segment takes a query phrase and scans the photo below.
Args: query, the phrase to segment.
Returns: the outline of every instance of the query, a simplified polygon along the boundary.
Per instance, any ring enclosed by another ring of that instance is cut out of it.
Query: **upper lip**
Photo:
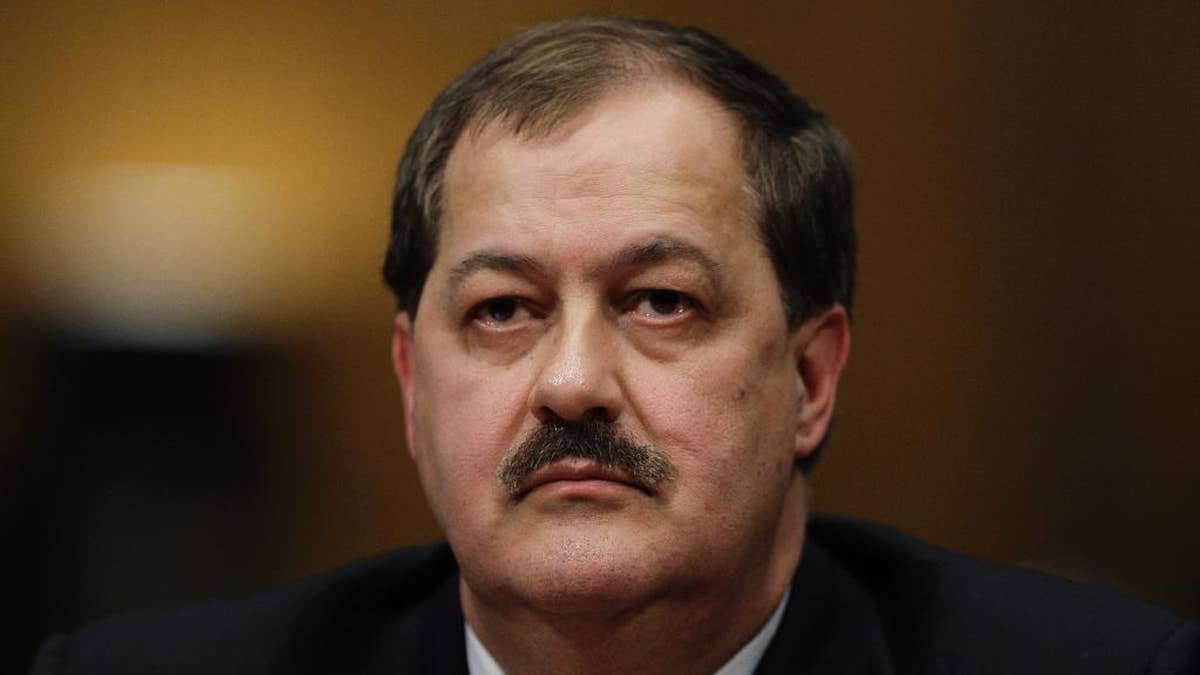
[[[569,458],[554,462],[535,471],[522,481],[515,497],[520,499],[538,487],[552,482],[565,481],[603,480],[627,485],[647,494],[651,494],[650,487],[637,480],[624,471],[615,467],[602,465],[592,460]]]

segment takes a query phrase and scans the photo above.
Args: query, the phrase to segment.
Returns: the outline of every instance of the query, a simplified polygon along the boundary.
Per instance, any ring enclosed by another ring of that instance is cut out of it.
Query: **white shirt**
[[[774,613],[764,627],[713,675],[752,675],[777,630],[787,603],[789,593],[785,593]],[[473,675],[506,675],[502,669],[479,640],[469,625],[464,622],[467,661],[469,673]]]

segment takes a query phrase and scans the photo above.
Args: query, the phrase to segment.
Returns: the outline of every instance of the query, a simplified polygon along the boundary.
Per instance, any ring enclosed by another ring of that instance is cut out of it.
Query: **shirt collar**
[[[778,628],[791,592],[784,595],[774,612],[764,627],[713,675],[752,675]],[[505,675],[503,670],[480,641],[469,625],[464,621],[467,663],[470,675]]]

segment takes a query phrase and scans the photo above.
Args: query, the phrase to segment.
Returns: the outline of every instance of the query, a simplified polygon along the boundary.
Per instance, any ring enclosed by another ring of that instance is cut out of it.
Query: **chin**
[[[646,569],[645,560],[637,560],[636,554],[617,555],[607,550],[593,550],[582,547],[556,559],[547,559],[530,571],[530,575],[523,580],[525,584],[524,593],[528,601],[549,610],[567,613],[610,613],[641,604],[661,591],[661,570]]]
[[[671,572],[658,557],[643,533],[632,535],[618,527],[586,526],[582,528],[556,528],[525,540],[518,546],[494,560],[498,563],[486,572],[487,582],[499,597],[507,597],[540,610],[555,613],[612,613],[636,606],[660,594],[671,581]]]

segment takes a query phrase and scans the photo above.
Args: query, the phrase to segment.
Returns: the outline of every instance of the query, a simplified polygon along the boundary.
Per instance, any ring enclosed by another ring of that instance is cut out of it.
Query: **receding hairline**
[[[521,66],[506,72],[504,78],[490,83],[459,133],[474,133],[494,122],[504,122],[514,134],[536,136],[551,132],[561,124],[615,90],[661,81],[675,81],[707,92],[701,77],[689,71],[684,62],[660,52],[666,43],[655,44],[661,36],[646,36],[636,40],[633,34],[607,34],[602,31],[583,35],[569,41],[538,35],[539,40],[531,40],[539,52],[536,59],[525,53],[516,62]],[[529,95],[526,87],[504,86],[513,83],[527,83],[537,80],[537,72],[569,70],[560,64],[550,68],[543,68],[546,62],[573,56],[589,64],[574,71],[575,82],[555,84],[553,94],[545,96]],[[593,48],[580,56],[574,54],[580,43],[587,43]]]
[[[476,114],[466,122],[450,146],[442,172],[443,178],[448,171],[452,159],[463,150],[464,142],[474,143],[487,136],[515,139],[522,142],[552,139],[559,135],[567,136],[586,123],[590,116],[614,98],[671,89],[681,89],[702,98],[722,118],[718,123],[727,127],[732,134],[738,154],[735,158],[741,166],[743,174],[749,176],[746,125],[740,117],[708,89],[690,79],[664,72],[652,74],[642,78],[630,78],[611,82],[597,88],[571,106],[558,111],[553,119],[539,119],[536,124],[517,113]]]
[[[437,231],[445,224],[447,200],[446,188],[452,165],[460,164],[466,145],[476,143],[488,136],[528,141],[551,139],[560,133],[569,134],[575,132],[576,124],[585,125],[589,115],[601,108],[608,99],[630,93],[661,88],[681,87],[705,100],[722,119],[719,124],[727,124],[737,153],[735,160],[739,168],[739,187],[746,197],[746,210],[742,215],[753,228],[755,238],[762,239],[758,221],[762,218],[762,195],[754,179],[752,161],[752,141],[743,119],[702,83],[671,70],[664,68],[644,71],[641,76],[610,81],[594,89],[588,97],[577,100],[571,108],[565,108],[552,120],[539,120],[539,124],[523,124],[511,114],[487,115],[477,114],[468,119],[446,153],[445,163],[438,177],[438,214],[434,226]]]
[[[451,203],[458,201],[450,193],[449,186],[456,175],[461,177],[473,154],[483,151],[494,143],[513,141],[518,143],[545,142],[552,144],[564,141],[594,119],[592,114],[605,114],[600,111],[615,98],[626,96],[643,97],[663,89],[679,89],[703,101],[703,105],[711,108],[713,123],[730,139],[733,154],[720,154],[731,158],[737,169],[737,189],[741,194],[736,210],[737,216],[747,229],[747,233],[766,251],[767,245],[759,222],[763,216],[761,195],[754,183],[748,160],[746,135],[741,119],[708,90],[685,79],[658,73],[647,79],[635,79],[613,84],[598,91],[596,96],[559,119],[555,125],[518,131],[510,120],[500,119],[476,123],[464,128],[448,152],[439,187],[439,218],[436,224],[439,237],[447,224]],[[697,106],[688,101],[687,107],[694,110]],[[670,237],[665,237],[663,243],[669,243]]]
[[[683,87],[700,95],[725,115],[736,134],[742,161],[746,159],[745,146],[748,140],[744,121],[700,80],[663,60],[661,64],[648,64],[644,67],[637,67],[593,84],[580,91],[578,95],[555,101],[546,109],[505,109],[484,101],[465,122],[451,146],[450,155],[459,147],[464,137],[470,136],[476,138],[488,131],[499,131],[524,140],[541,139],[553,135],[596,109],[607,99],[627,93],[658,88]]]
[[[743,190],[748,197],[749,221],[758,225],[763,215],[763,195],[756,180],[754,131],[741,113],[729,105],[687,58],[668,53],[674,47],[679,47],[678,34],[664,35],[656,32],[666,25],[612,31],[604,18],[596,17],[573,22],[573,40],[563,40],[563,34],[555,35],[553,29],[566,24],[548,25],[548,32],[526,32],[524,40],[508,41],[499,48],[516,54],[511,62],[503,63],[479,84],[479,89],[466,97],[466,116],[449,138],[441,168],[431,178],[426,214],[436,242],[445,218],[447,174],[452,160],[468,136],[474,141],[489,130],[503,131],[523,140],[545,138],[597,106],[605,98],[620,91],[660,85],[682,85],[700,94],[728,116],[736,137]],[[540,97],[529,95],[531,81],[547,85],[539,79],[540,73],[566,71],[560,62],[547,69],[543,64],[554,61],[556,55],[574,54],[588,65],[574,71],[577,81],[556,84],[552,92]],[[595,20],[583,35],[576,33],[580,25]],[[592,48],[578,49],[585,42]],[[766,243],[760,231],[755,236]]]

